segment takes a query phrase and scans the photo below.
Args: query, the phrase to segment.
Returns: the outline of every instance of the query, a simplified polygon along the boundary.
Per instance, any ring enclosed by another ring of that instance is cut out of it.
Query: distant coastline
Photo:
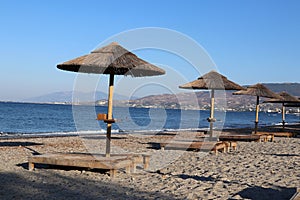
[[[146,104],[140,104],[133,103],[136,101],[124,101],[116,100],[114,102],[114,106],[117,107],[143,108],[163,109],[186,110],[195,110],[208,111],[210,108],[208,103],[197,106],[198,105],[185,105],[181,107],[179,104],[173,103],[163,104],[165,103],[158,103],[154,101],[151,104],[148,100]],[[82,103],[74,102],[37,102],[15,101],[0,101],[0,103],[10,103],[23,104],[54,105],[58,105],[81,106],[98,106],[107,107],[107,100],[101,100],[101,103],[95,102],[80,102]],[[250,103],[247,108],[240,106],[227,104],[226,109],[222,108],[223,109],[215,108],[216,111],[220,111],[243,112],[255,112],[255,104],[253,101],[251,105]],[[268,113],[281,113],[281,108],[280,104],[270,104],[262,103],[260,109],[260,111]],[[299,108],[290,108],[285,112],[292,114],[300,114]]]
[[[114,106],[121,107],[148,108],[177,109],[190,110],[210,110],[210,93],[207,91],[198,91],[198,90],[186,92],[184,89],[182,93],[172,94],[163,94],[151,95],[143,97],[127,97],[123,95],[114,94]],[[99,91],[92,93],[76,93],[76,96],[80,97],[80,99],[73,99],[73,91],[65,91],[63,92],[56,92],[36,97],[26,99],[19,101],[0,101],[1,102],[31,103],[38,104],[76,105],[88,105],[107,106],[107,94]],[[225,111],[254,111],[255,109],[256,98],[251,96],[237,95],[232,96],[232,91],[226,91],[220,98],[216,97],[216,103],[215,110],[225,110],[222,108],[226,107]],[[264,83],[268,88],[277,93],[285,91],[294,96],[300,96],[300,83]],[[264,103],[262,102],[268,99],[261,98],[260,110],[264,112],[272,112],[277,113],[281,112],[282,104],[276,104]],[[299,113],[299,108],[288,108],[286,112],[293,113]],[[91,99],[96,99],[95,101],[91,101]],[[218,105],[222,105],[222,107],[218,107]]]

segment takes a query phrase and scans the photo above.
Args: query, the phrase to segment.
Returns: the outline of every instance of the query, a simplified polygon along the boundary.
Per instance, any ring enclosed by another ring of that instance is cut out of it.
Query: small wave
[[[164,129],[169,132],[173,132],[188,131],[193,131],[204,130],[201,128],[202,129],[198,128],[187,128],[183,129]]]
[[[52,132],[34,133],[29,133],[11,132],[0,132],[0,137],[46,137],[65,136],[75,136],[82,135],[101,134],[105,134],[106,132],[106,130],[102,129],[100,130],[91,130],[79,131],[61,132]],[[119,133],[119,130],[112,130],[112,133]]]
[[[282,122],[278,123],[272,123],[272,125],[276,125],[277,126],[282,125]]]
[[[184,129],[155,129],[145,130],[147,129],[143,130],[123,130],[119,132],[126,133],[130,133],[134,134],[134,133],[138,134],[139,133],[143,133],[147,132],[148,133],[169,132],[179,132],[190,131],[194,131],[205,130],[202,128],[188,128]]]

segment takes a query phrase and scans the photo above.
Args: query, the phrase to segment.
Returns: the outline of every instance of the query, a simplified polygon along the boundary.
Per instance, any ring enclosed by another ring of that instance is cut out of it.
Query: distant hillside
[[[277,93],[284,91],[292,95],[300,97],[300,83],[262,83],[271,90]]]
[[[72,102],[73,94],[73,92],[72,91],[68,91],[66,92],[57,92],[31,98],[23,99],[24,102],[45,103],[45,102],[49,103],[56,102],[68,102],[68,103]],[[107,98],[107,93],[106,93],[98,91],[96,93],[92,92],[88,93],[80,92],[76,92],[76,95],[73,95],[80,97],[76,100],[77,99],[74,99],[75,103],[77,101],[83,102],[86,101],[90,101],[95,95],[95,100],[106,100]],[[126,100],[129,98],[128,97],[114,93],[114,99],[117,100]],[[134,97],[130,99],[135,99]]]
[[[114,106],[143,107],[184,109],[201,109],[206,110],[210,108],[210,92],[203,90],[195,90],[195,93],[190,90],[183,90],[183,93],[173,94],[164,94],[147,96],[142,98],[131,98],[130,102],[127,97],[122,95],[114,94]],[[255,106],[256,98],[251,96],[239,95],[232,95],[232,91],[227,91],[225,96],[223,95],[216,95],[216,109],[223,109],[224,102],[226,105],[226,109],[239,111],[246,110],[254,110]],[[58,92],[23,100],[29,102],[37,102],[41,103],[48,102],[48,103],[55,102],[72,102],[72,95],[73,95],[72,90],[68,92]],[[285,91],[292,95],[300,97],[300,83],[265,83],[266,86],[273,91],[278,93],[279,92]],[[79,93],[80,99],[76,100],[76,98],[73,102],[78,103],[84,103],[90,101],[94,95],[97,95],[95,99],[98,105],[107,105],[107,94],[102,92],[98,92],[94,93]],[[280,104],[262,104],[261,107],[262,110],[273,110],[280,109]],[[261,103],[267,99],[261,98]],[[88,103],[94,103],[93,101]]]
[[[201,109],[206,110],[210,108],[210,92],[203,90],[195,90],[195,92],[190,92],[174,94],[169,94],[153,95],[129,101],[130,102],[119,101],[117,105],[122,105],[134,107],[162,108],[187,109]],[[252,96],[242,95],[232,95],[233,91],[226,91],[226,95],[222,94],[216,96],[216,109],[224,109],[224,103],[227,110],[232,110],[239,111],[250,110],[250,111],[255,109],[256,98]],[[280,92],[285,91],[292,95],[296,96],[300,96],[300,84],[296,83],[281,83],[277,84],[269,83],[265,85],[270,89],[275,92]],[[266,111],[269,110],[277,110],[281,108],[279,104],[265,104],[261,104],[261,109]],[[260,98],[261,103],[267,99],[264,98]]]

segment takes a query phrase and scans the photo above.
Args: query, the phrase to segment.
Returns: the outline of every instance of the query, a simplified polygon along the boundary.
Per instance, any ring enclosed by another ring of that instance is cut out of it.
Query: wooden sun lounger
[[[231,150],[235,151],[237,147],[237,142],[235,141],[223,141],[224,145],[225,143],[226,148],[226,152],[230,152],[230,150]],[[186,142],[190,142],[188,143],[195,142],[204,142],[203,138],[200,138],[203,140],[187,140],[189,139],[184,140],[180,140],[181,143],[181,141]],[[215,139],[217,139],[216,137]],[[206,142],[208,142],[207,140]]]
[[[184,149],[203,150],[212,151],[216,154],[218,154],[218,151],[225,152],[227,148],[226,149],[226,145],[222,142],[205,142],[201,141],[187,142],[177,141],[173,141],[169,143],[160,143],[160,147],[163,151],[165,148],[178,149]]]
[[[260,135],[256,135],[252,134],[254,135],[223,135],[219,136],[219,140],[222,141],[247,141],[251,142],[252,141],[259,142],[261,141],[261,137]]]
[[[53,153],[51,154],[35,155],[28,158],[28,168],[30,171],[34,169],[34,164],[36,163],[54,165],[76,167],[81,167],[95,169],[106,169],[110,170],[110,174],[111,178],[115,177],[118,169],[125,168],[127,173],[131,173],[131,168],[133,172],[135,172],[136,166],[139,162],[144,164],[144,169],[148,169],[150,156],[145,154],[112,154],[111,157],[105,157],[104,155],[100,154],[73,153]]]
[[[272,135],[274,140],[274,137],[289,137],[287,138],[291,137],[295,137],[296,134],[291,132],[258,132],[255,134],[260,135]]]

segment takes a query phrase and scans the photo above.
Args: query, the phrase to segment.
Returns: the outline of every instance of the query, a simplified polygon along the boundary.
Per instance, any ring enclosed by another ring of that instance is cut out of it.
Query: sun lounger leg
[[[29,162],[28,165],[28,170],[31,171],[34,169],[34,163],[33,162]]]
[[[110,169],[110,176],[111,178],[115,178],[116,176],[117,170],[115,169]]]
[[[228,153],[229,151],[230,153],[230,147],[226,145],[225,151]]]
[[[226,153],[226,147],[224,147],[223,149],[222,147],[222,152],[225,153]]]
[[[136,162],[134,160],[131,167],[132,169],[132,173],[136,173]],[[130,171],[130,167],[129,170]],[[127,169],[126,168],[126,170],[127,170]],[[129,173],[130,173],[131,172],[129,172]]]
[[[130,174],[131,172],[131,166],[130,165],[126,167],[126,173]],[[135,172],[135,167],[136,169],[135,165],[136,165],[134,161],[132,165],[133,171],[134,174]]]
[[[228,142],[224,142],[227,154],[229,151],[230,153],[231,147],[231,142],[230,141]]]
[[[235,152],[237,148],[237,146],[232,146],[232,148]]]
[[[149,167],[150,156],[148,155],[144,155],[143,158],[144,169],[147,170]]]
[[[237,146],[237,143],[233,141],[230,141],[230,145],[229,145],[231,150],[235,151]]]
[[[217,154],[218,156],[218,151],[216,147],[213,149],[213,150],[216,156]]]

